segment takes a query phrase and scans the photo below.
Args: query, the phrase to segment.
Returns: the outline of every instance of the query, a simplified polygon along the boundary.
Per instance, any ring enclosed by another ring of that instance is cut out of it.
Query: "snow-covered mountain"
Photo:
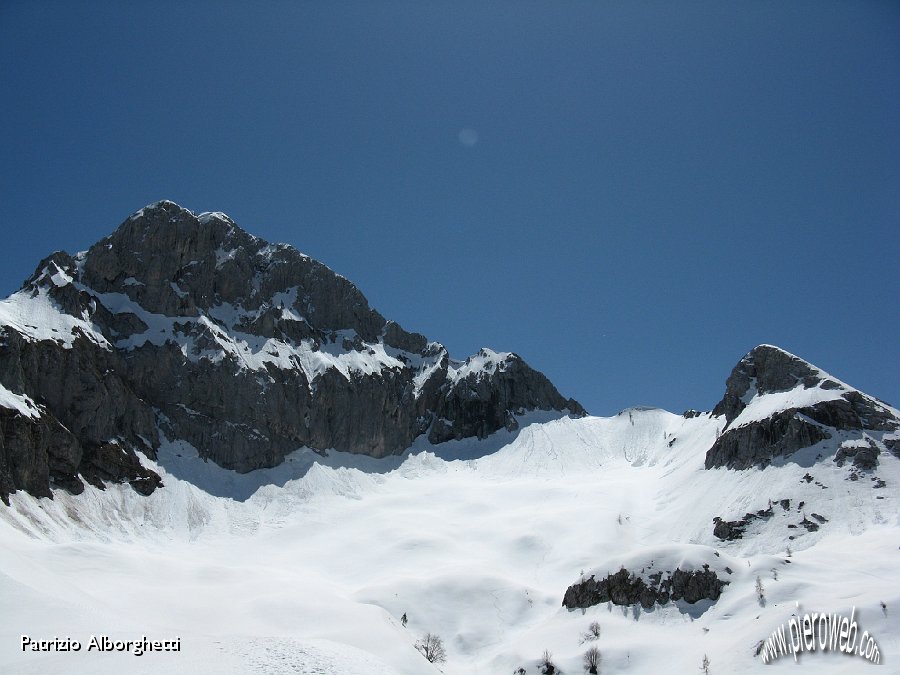
[[[320,450],[334,449],[380,457],[400,453],[423,433],[434,443],[473,436],[484,437],[501,428],[516,428],[516,416],[535,409],[582,415],[585,411],[516,355],[484,349],[463,362],[452,360],[444,347],[381,317],[351,282],[287,245],[272,245],[242,231],[226,214],[194,213],[165,200],[143,208],[124,221],[114,233],[75,257],[60,251],[43,260],[21,290],[0,303],[0,411],[8,427],[0,444],[0,499],[16,488],[47,497],[51,484],[79,493],[85,480],[99,487],[110,481],[127,481],[144,495],[159,486],[159,476],[142,465],[139,455],[153,459],[163,440],[184,441],[221,466],[241,471],[277,466],[288,452],[302,446]]]
[[[0,449],[10,505],[0,508],[0,671],[14,673],[467,673],[540,673],[544,649],[559,673],[583,673],[585,651],[598,647],[601,673],[702,673],[747,673],[796,667],[788,653],[765,665],[772,632],[807,613],[850,615],[872,641],[887,672],[900,672],[898,556],[900,461],[900,412],[776,346],[761,345],[742,358],[728,377],[722,401],[710,412],[631,408],[609,418],[589,417],[516,357],[486,350],[460,364],[439,347],[379,317],[350,283],[290,248],[268,245],[245,234],[220,213],[195,216],[169,202],[142,210],[84,255],[53,254],[18,293],[0,305],[4,333],[0,353]],[[869,672],[865,657],[820,650],[799,655],[800,664],[820,673]],[[90,639],[179,641],[180,651],[89,650]],[[432,664],[415,648],[426,632],[441,637],[448,660]],[[23,648],[23,639],[79,641],[79,652]],[[360,419],[341,428],[321,410],[333,404]],[[43,455],[52,483],[34,482]]]
[[[789,458],[793,461],[801,461],[797,453],[802,450],[818,459],[834,453],[835,440],[839,440],[836,462],[851,458],[854,466],[872,470],[878,463],[877,456],[884,451],[900,454],[897,411],[886,404],[859,391],[797,357],[771,345],[761,345],[742,358],[729,377],[725,396],[713,411],[714,415],[724,417],[726,423],[722,434],[707,454],[706,467],[747,468]]]

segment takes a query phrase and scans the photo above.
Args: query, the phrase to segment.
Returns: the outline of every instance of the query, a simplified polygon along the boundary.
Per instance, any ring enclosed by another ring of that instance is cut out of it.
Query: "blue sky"
[[[873,395],[900,406],[900,286],[900,4],[893,2],[275,2],[262,4],[205,2],[0,2],[0,226],[5,241],[0,293],[13,292],[49,251],[85,249],[146,203],[168,197],[195,211],[223,210],[252,234],[294,245],[354,281],[383,315],[446,345],[460,358],[484,346],[517,352],[595,414],[612,414],[629,405],[708,409],[722,396],[725,378],[742,354],[761,342],[779,344]]]

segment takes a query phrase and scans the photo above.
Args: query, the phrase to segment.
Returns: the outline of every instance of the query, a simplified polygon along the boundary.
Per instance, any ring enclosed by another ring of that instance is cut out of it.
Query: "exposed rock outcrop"
[[[889,406],[856,390],[799,358],[776,347],[762,344],[741,359],[727,380],[725,395],[713,410],[713,415],[725,418],[724,429],[706,455],[705,468],[723,467],[742,469],[770,464],[775,458],[788,458],[796,452],[833,438],[836,446],[848,439],[859,439],[868,434],[875,448],[891,439],[885,437],[900,429],[900,415]],[[863,453],[862,461],[872,465],[869,454]]]
[[[747,512],[743,518],[732,521],[727,521],[718,516],[713,519],[714,525],[713,535],[724,541],[728,541],[741,539],[746,528],[749,524],[755,520],[767,520],[774,515],[772,506],[768,508],[754,513]]]
[[[839,466],[843,466],[846,461],[851,460],[854,467],[863,470],[871,470],[877,467],[880,451],[875,442],[868,438],[859,443],[854,443],[850,442],[842,444],[834,458],[835,463]]]
[[[671,601],[683,600],[691,605],[703,599],[718,600],[723,589],[729,582],[718,578],[718,574],[705,564],[701,570],[675,570],[666,574],[660,571],[647,575],[647,579],[624,568],[599,580],[593,576],[570,586],[565,593],[562,605],[568,609],[585,608],[608,602],[618,605],[640,605],[646,610],[657,604],[663,605]]]
[[[8,495],[18,489],[22,489],[36,496],[50,496],[50,485],[56,485],[65,488],[76,494],[83,490],[83,485],[76,475],[83,454],[82,449],[76,438],[56,420],[48,416],[37,418],[30,417],[8,408],[0,407],[0,498],[8,505]]]
[[[575,400],[563,398],[545,376],[531,368],[515,354],[498,355],[482,349],[476,356],[470,358],[456,373],[456,378],[448,378],[444,373],[439,389],[429,391],[421,398],[420,409],[426,414],[431,413],[436,417],[429,433],[429,440],[433,443],[470,437],[483,438],[501,428],[513,430],[519,427],[514,415],[533,409],[567,409],[573,414],[582,415],[586,412]]]
[[[110,235],[79,255],[56,252],[44,260],[19,292],[0,304],[0,384],[12,395],[35,401],[42,413],[33,417],[0,406],[0,497],[20,488],[47,497],[51,483],[80,492],[83,479],[99,486],[105,481],[129,481],[139,492],[148,493],[160,484],[159,477],[140,464],[139,453],[154,459],[162,435],[192,443],[204,458],[241,472],[279,464],[287,453],[303,445],[318,450],[334,449],[380,457],[401,452],[423,433],[434,443],[516,428],[516,415],[535,408],[584,415],[579,403],[562,397],[546,377],[530,368],[519,356],[484,350],[463,363],[452,360],[444,347],[383,318],[351,282],[288,245],[272,245],[245,232],[223,213],[196,214],[166,200],[139,210]]]

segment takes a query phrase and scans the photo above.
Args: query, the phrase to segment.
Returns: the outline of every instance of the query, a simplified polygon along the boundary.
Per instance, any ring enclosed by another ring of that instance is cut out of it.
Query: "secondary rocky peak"
[[[820,386],[825,389],[841,387],[841,384],[822,371],[806,361],[776,346],[765,344],[756,347],[743,357],[733,369],[726,383],[726,391],[723,398],[713,411],[716,416],[724,415],[729,423],[737,417],[754,396],[791,390],[799,386],[806,388]]]
[[[535,409],[565,410],[576,416],[586,415],[584,408],[575,400],[562,397],[551,382],[541,373],[533,369],[518,355],[511,353],[499,353],[484,348],[463,363],[451,363],[444,352],[440,361],[441,376],[433,381],[438,383],[437,389],[425,388],[425,400],[431,400],[435,416],[428,437],[434,443],[474,436],[483,438],[500,428],[517,429],[516,415]]]
[[[900,423],[900,414],[888,405],[857,390],[795,355],[770,345],[760,345],[739,360],[728,379],[724,398],[714,407],[713,416],[724,417],[725,424],[719,436],[706,455],[706,468],[725,467],[740,469],[767,465],[777,458],[789,458],[800,450],[817,447],[817,455],[845,456],[862,443],[871,448],[874,458],[882,451],[897,452]],[[865,463],[875,466],[876,459]]]

